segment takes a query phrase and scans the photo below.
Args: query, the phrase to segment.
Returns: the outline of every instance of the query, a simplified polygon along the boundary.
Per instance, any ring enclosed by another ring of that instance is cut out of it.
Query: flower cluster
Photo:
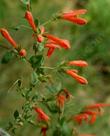
[[[98,103],[95,104],[86,106],[82,112],[77,115],[73,117],[75,121],[79,124],[83,124],[82,123],[83,120],[90,124],[91,124],[95,123],[97,116],[98,116],[102,115],[102,111],[101,108],[110,106],[110,104]]]
[[[21,122],[27,119],[27,121],[33,123],[29,120],[31,116],[30,114],[28,115],[29,112],[33,110],[36,112],[37,116],[37,123],[40,124],[40,132],[43,136],[47,136],[47,132],[50,126],[48,125],[51,123],[52,119],[51,115],[48,115],[44,110],[39,104],[39,101],[43,104],[48,108],[48,110],[58,113],[58,119],[59,123],[57,127],[61,126],[62,122],[67,122],[62,120],[66,117],[62,117],[63,112],[64,110],[65,104],[73,98],[73,95],[67,90],[69,89],[63,88],[59,89],[55,94],[54,93],[51,99],[50,98],[49,99],[43,98],[39,100],[39,96],[37,98],[34,96],[31,98],[30,92],[32,91],[33,87],[35,87],[36,79],[42,82],[46,82],[46,75],[44,71],[45,65],[43,64],[42,66],[41,62],[43,61],[43,53],[41,56],[41,52],[36,55],[31,56],[29,60],[26,58],[27,53],[25,49],[21,48],[14,40],[6,29],[2,28],[1,27],[0,32],[5,39],[11,44],[18,55],[25,58],[31,65],[33,69],[34,73],[34,77],[35,81],[34,84],[31,84],[30,87],[26,93],[22,92],[23,89],[21,87],[20,90],[22,96],[26,98],[26,105],[22,108],[25,109],[22,116],[18,114],[18,112],[14,114],[15,117],[18,122],[17,123],[21,125],[23,123]],[[49,33],[47,33],[45,28],[43,25],[39,25],[35,23],[34,18],[31,12],[32,11],[27,10],[24,17],[26,19],[32,30],[32,36],[37,44],[38,47],[41,43],[42,45],[44,50],[48,48],[47,53],[48,58],[52,56],[56,49],[62,49],[69,50],[71,47],[70,43],[67,39],[63,39]],[[84,120],[87,124],[93,124],[96,120],[97,117],[102,115],[102,108],[110,106],[110,104],[96,103],[98,104],[89,105],[84,107],[84,108],[81,112],[76,115],[72,116],[71,120],[77,122],[80,126]],[[57,72],[61,71],[65,74],[70,76],[74,79],[80,84],[86,85],[88,82],[86,78],[80,75],[78,70],[73,68],[74,66],[84,68],[88,66],[88,63],[84,60],[73,60],[65,62],[58,67]],[[80,17],[80,15],[84,14],[88,11],[85,9],[81,9],[79,10],[74,10],[67,12],[61,13],[57,15],[56,14],[56,19],[58,19],[68,21],[78,25],[83,25],[87,24],[88,21],[85,19]],[[52,107],[48,104],[51,104],[47,102],[52,100],[56,106],[56,110],[52,110]],[[88,134],[78,134],[78,136],[94,136],[96,135]],[[57,131],[60,133],[63,131],[59,129],[61,131]],[[28,109],[26,107],[30,107],[32,108]],[[29,105],[27,106],[27,103],[29,103]],[[58,134],[53,134],[56,135]]]
[[[70,70],[66,70],[65,72],[72,77],[81,84],[88,84],[88,81],[83,77],[79,75],[78,76],[78,71],[75,69],[68,69]],[[88,63],[86,61],[82,60],[77,60],[73,61],[70,61],[66,64],[70,66],[75,66],[84,67],[88,66]]]

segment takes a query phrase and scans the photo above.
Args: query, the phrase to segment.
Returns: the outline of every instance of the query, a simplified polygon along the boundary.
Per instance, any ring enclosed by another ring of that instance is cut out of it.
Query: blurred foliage
[[[110,0],[103,0],[105,1],[97,0],[38,0],[31,0],[31,6],[34,17],[39,20],[40,18],[40,24],[52,17],[51,15],[59,11],[63,10],[63,11],[71,9],[75,9],[84,8],[88,9],[88,13],[86,17],[89,21],[87,25],[83,27],[77,26],[67,22],[59,21],[47,26],[50,33],[57,35],[62,38],[66,38],[71,41],[72,49],[68,53],[64,51],[56,51],[52,57],[53,58],[46,61],[48,61],[47,65],[54,65],[54,63],[64,59],[68,58],[68,60],[77,59],[86,59],[89,63],[89,67],[85,70],[82,71],[89,81],[89,85],[85,87],[85,86],[76,85],[76,83],[65,76],[65,81],[62,81],[69,90],[74,93],[75,99],[74,103],[69,103],[66,108],[73,106],[73,112],[71,109],[70,114],[75,113],[77,113],[81,107],[86,104],[96,102],[110,102],[110,83],[109,85],[110,77],[110,60],[109,62],[110,56],[110,26],[109,28],[110,20]],[[19,104],[20,106],[23,102],[17,92],[14,91],[16,87],[16,80],[22,77],[25,85],[30,79],[30,73],[31,69],[29,67],[25,68],[27,62],[19,61],[15,57],[13,61],[7,60],[7,54],[9,59],[14,56],[11,53],[11,48],[9,44],[0,36],[0,78],[1,76],[0,85],[0,127],[5,128],[10,119],[12,121],[12,114],[16,109],[20,109]],[[27,49],[30,50],[33,42],[30,38],[31,32],[26,32],[28,31],[24,28],[17,31],[11,28],[19,28],[18,26],[26,22],[24,20],[25,5],[24,5],[18,0],[13,0],[9,1],[5,0],[0,0],[0,27],[5,27],[9,29],[7,30],[12,30],[11,33],[14,38],[20,44]],[[91,126],[85,125],[80,127],[82,133],[94,133],[98,136],[108,136],[110,132],[110,118],[109,114],[110,110],[102,116],[104,117],[99,118],[95,124]],[[25,128],[21,128],[17,133],[18,136],[30,135],[31,136],[36,135],[36,128],[26,124]],[[8,47],[10,51],[6,52]],[[7,64],[3,64],[7,62]],[[27,74],[29,75],[27,78]]]

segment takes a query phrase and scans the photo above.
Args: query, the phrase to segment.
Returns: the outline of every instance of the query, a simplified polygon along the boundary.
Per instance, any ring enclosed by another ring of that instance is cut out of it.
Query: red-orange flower
[[[48,129],[46,126],[42,127],[41,130],[42,136],[46,136],[46,133]]]
[[[39,34],[35,34],[34,32],[33,36],[37,41],[38,42],[40,43],[43,42],[44,39],[43,34],[45,31],[45,30],[44,26],[42,26],[38,29],[40,29],[40,33]]]
[[[36,32],[36,28],[37,30],[35,23],[34,24],[34,19],[32,13],[30,11],[26,11],[25,16],[25,17],[30,25],[34,31],[35,32]]]
[[[49,48],[47,54],[48,57],[50,57],[54,51],[56,49],[54,48]]]
[[[61,90],[58,94],[56,100],[58,107],[63,108],[66,101],[71,100],[69,99],[73,97],[71,93],[65,88]]]
[[[70,47],[70,44],[68,40],[61,39],[52,35],[48,34],[43,34],[43,36],[44,36],[48,39],[46,45],[45,43],[45,47],[49,48],[47,54],[48,57],[50,57],[56,48],[60,49],[61,47],[67,49],[71,48]]]
[[[73,117],[74,120],[80,125],[81,125],[83,120],[86,120],[84,121],[88,122],[89,115],[85,113],[81,113]]]
[[[89,111],[85,111],[82,113],[87,114],[90,116],[91,116],[91,117],[88,123],[93,124],[96,120],[97,115],[99,115],[99,112]]]
[[[50,42],[55,42],[53,43],[62,47],[62,48],[69,49],[70,48],[70,44],[68,40],[61,39],[55,36],[48,34],[44,34],[44,36],[48,39],[52,41]]]
[[[1,28],[0,31],[3,37],[15,48],[17,48],[17,44],[16,43],[11,36],[7,30],[3,28]]]
[[[65,72],[76,80],[81,84],[88,84],[88,82],[84,77],[80,76],[72,70],[66,70]]]
[[[110,106],[110,104],[98,103],[97,104],[89,105],[84,108],[83,112],[82,112],[79,114],[73,117],[74,120],[79,124],[81,124],[84,119],[87,123],[92,124],[96,121],[97,116],[103,115],[101,113],[101,112],[100,108]]]
[[[57,97],[57,103],[58,107],[62,108],[63,106],[64,108],[64,105],[66,98],[63,94],[59,94]]]
[[[64,13],[60,16],[62,19],[69,21],[76,24],[82,25],[87,24],[87,20],[82,18],[78,17],[79,15],[84,14],[88,11],[84,9],[80,9],[82,10],[76,10]]]
[[[25,49],[21,49],[19,52],[19,54],[21,57],[25,57],[26,55],[26,50]]]
[[[60,49],[60,46],[57,45],[50,42],[50,43],[45,44],[45,47],[48,48],[49,48],[47,54],[48,57],[50,57],[56,48]]]
[[[46,115],[42,109],[38,107],[34,107],[34,110],[37,112],[38,116],[38,121],[46,121],[46,122],[50,120],[48,119],[50,119],[48,115]]]
[[[56,48],[61,49],[61,47],[51,42],[49,42],[45,44],[45,47],[50,48]]]
[[[73,66],[85,67],[89,65],[88,64],[86,61],[82,60],[77,60],[73,61],[69,61],[68,64],[68,65]]]
[[[97,115],[99,115],[99,113],[98,112],[90,111],[83,111],[83,112],[75,116],[74,115],[74,120],[79,124],[81,124],[83,120],[90,124],[93,124],[96,120]]]
[[[103,107],[107,107],[110,106],[110,104],[98,103],[95,104],[86,106],[85,109],[99,109]]]

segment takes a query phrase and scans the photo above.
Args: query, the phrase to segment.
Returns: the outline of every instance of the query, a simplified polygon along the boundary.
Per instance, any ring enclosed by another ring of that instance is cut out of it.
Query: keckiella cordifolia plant
[[[14,115],[14,121],[9,123],[7,129],[11,134],[11,132],[16,135],[16,128],[24,126],[26,122],[32,125],[38,129],[38,135],[45,136],[95,136],[95,134],[81,134],[76,127],[82,125],[82,122],[89,124],[94,124],[97,118],[102,115],[102,108],[110,106],[110,104],[99,103],[88,105],[84,105],[86,106],[74,115],[69,114],[65,114],[69,111],[66,111],[65,106],[69,101],[75,101],[74,96],[67,88],[63,83],[61,86],[53,89],[53,91],[47,95],[42,93],[41,91],[36,89],[39,86],[45,86],[45,90],[51,90],[51,86],[56,82],[53,82],[52,75],[50,75],[50,71],[52,71],[60,74],[60,76],[64,75],[74,79],[76,83],[87,85],[88,83],[87,79],[80,75],[79,71],[75,67],[85,68],[89,64],[84,60],[65,60],[57,65],[53,67],[45,65],[45,57],[50,59],[57,48],[60,51],[64,49],[68,52],[72,48],[69,41],[65,38],[63,39],[46,31],[46,24],[51,23],[56,20],[61,21],[59,20],[68,21],[76,25],[86,25],[88,21],[80,16],[87,13],[87,10],[85,9],[72,10],[67,12],[59,12],[49,20],[40,25],[36,22],[30,9],[30,0],[23,3],[26,5],[27,9],[24,14],[24,18],[27,22],[29,26],[28,27],[33,34],[29,36],[33,39],[34,43],[32,47],[34,52],[29,58],[27,57],[28,51],[18,44],[12,37],[6,28],[0,28],[0,32],[3,37],[11,44],[13,48],[11,52],[19,58],[21,58],[27,62],[27,65],[31,66],[32,70],[32,79],[27,87],[22,84],[22,80],[20,79],[17,80],[17,92],[23,97],[25,101],[22,106],[22,111],[15,110]],[[2,62],[7,62],[6,58],[3,58]],[[73,110],[75,108],[70,106]],[[46,50],[46,55],[44,54]],[[36,120],[35,118],[36,115]]]

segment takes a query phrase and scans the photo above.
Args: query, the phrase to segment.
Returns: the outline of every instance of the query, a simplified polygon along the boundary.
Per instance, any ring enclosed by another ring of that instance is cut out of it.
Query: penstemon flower
[[[95,104],[86,106],[85,109],[99,109],[105,107],[109,107],[110,105],[110,104],[98,103]]]
[[[55,44],[50,41],[51,42],[46,43],[45,46],[47,48],[56,48],[61,49],[61,47]]]
[[[74,122],[75,121],[80,125],[81,125],[83,120],[87,122],[88,122],[88,118],[89,118],[88,114],[84,113],[81,113],[73,117]]]
[[[89,111],[85,111],[82,113],[89,115],[87,116],[91,116],[90,120],[88,122],[89,124],[93,124],[96,120],[97,115],[99,115],[99,112]]]
[[[66,98],[63,94],[59,94],[57,97],[57,103],[58,107],[63,108],[64,106],[64,105]]]
[[[50,57],[56,48],[61,49],[61,47],[55,44],[50,41],[51,42],[46,43],[45,46],[47,48],[48,48],[47,56]]]
[[[44,34],[45,30],[44,26],[41,26],[39,29],[40,32],[38,33],[40,34],[34,33],[33,36],[36,40],[36,41],[40,43],[44,41],[43,32]]]
[[[5,28],[2,28],[1,27],[0,32],[5,39],[15,48],[17,48],[17,44],[16,43],[9,33]]]
[[[55,49],[56,48],[49,48],[47,54],[48,57],[50,57],[53,53]]]
[[[34,107],[35,112],[37,112],[38,116],[38,121],[46,121],[46,122],[50,120],[49,116],[45,114],[43,110],[42,109],[38,107]]]
[[[84,120],[88,123],[90,124],[94,124],[96,120],[97,116],[98,116],[102,115],[100,109],[100,108],[104,107],[108,106],[106,107],[110,106],[110,104],[107,104],[100,103],[96,104],[87,106],[85,106],[84,111],[83,111],[77,115],[73,116],[73,118],[79,125],[82,124],[83,119]],[[99,109],[97,111],[94,109]]]
[[[83,25],[87,24],[87,20],[79,17],[79,15],[84,14],[88,11],[84,9],[81,10],[74,10],[69,12],[63,13],[60,17],[60,18],[71,22],[76,24]]]
[[[84,77],[80,76],[72,70],[66,70],[65,72],[76,80],[81,84],[88,84],[88,82]]]
[[[45,47],[49,48],[47,54],[48,57],[50,57],[53,53],[56,48],[60,49],[61,48],[69,49],[70,48],[70,44],[68,40],[61,39],[55,36],[48,34],[44,34],[42,35],[48,39],[46,45],[45,43]]]
[[[82,60],[76,60],[72,61],[69,61],[68,64],[70,66],[75,66],[84,67],[88,66],[88,63],[86,61]]]
[[[47,34],[42,34],[48,39],[52,41],[50,42],[54,42],[54,44],[58,45],[63,48],[68,49],[70,49],[70,44],[68,40],[61,39],[53,35]]]
[[[25,17],[32,28],[35,33],[37,31],[37,27],[36,27],[32,13],[30,11],[26,11],[25,16]]]
[[[19,52],[19,54],[21,57],[25,57],[26,55],[27,54],[25,49],[21,49]]]
[[[41,132],[42,136],[48,136],[46,135],[48,128],[45,126],[44,126],[41,128]]]
[[[83,120],[87,122],[85,123],[93,124],[96,120],[96,118],[98,114],[97,112],[90,111],[86,111],[84,112],[79,114],[73,117],[76,122],[80,125],[81,125]]]

